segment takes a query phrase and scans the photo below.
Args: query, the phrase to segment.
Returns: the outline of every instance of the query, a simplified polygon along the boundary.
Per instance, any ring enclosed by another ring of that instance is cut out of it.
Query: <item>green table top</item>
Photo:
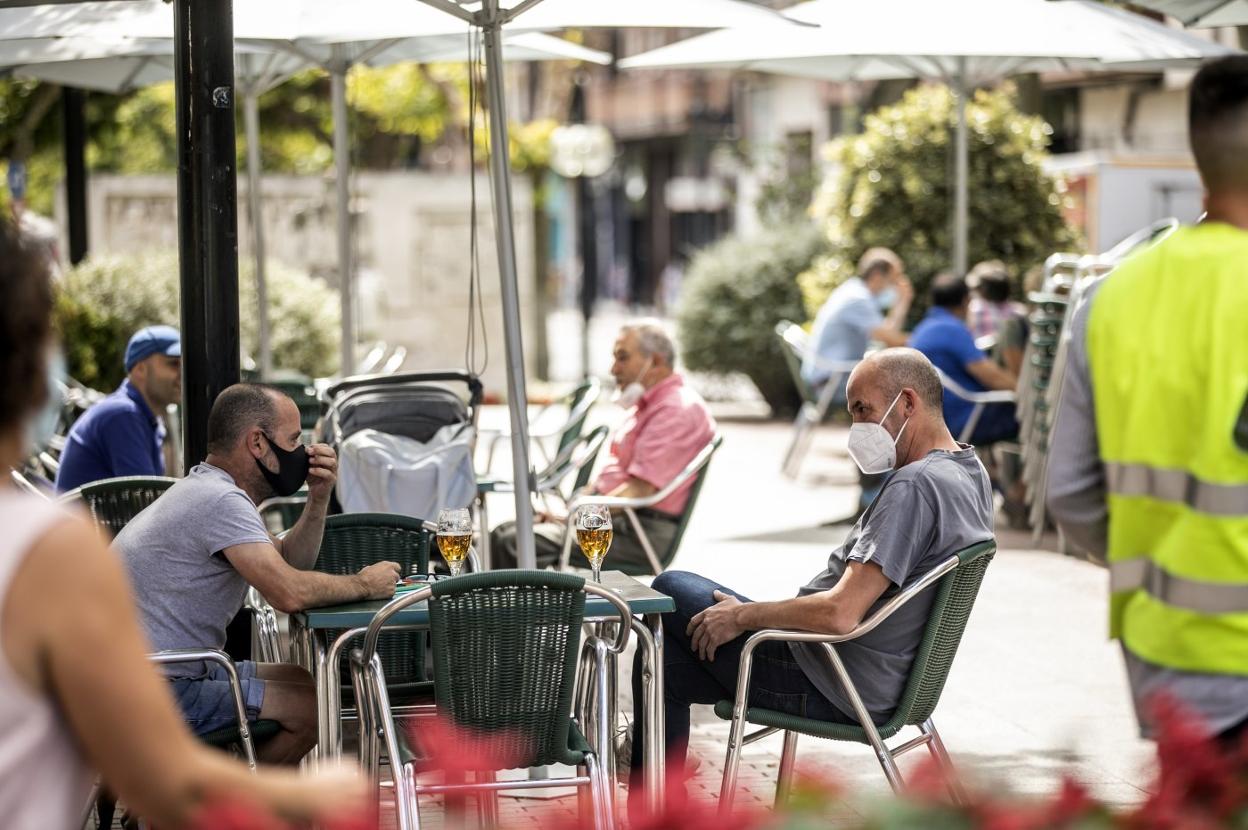
[[[378,611],[387,604],[387,600],[374,600],[309,609],[292,616],[298,623],[308,629],[345,629],[367,627]],[[656,591],[630,576],[618,571],[603,571],[601,585],[620,594],[634,614],[668,613],[676,608],[673,598]],[[389,624],[398,625],[427,625],[429,620],[427,602],[420,602],[406,608],[392,617]],[[591,595],[586,599],[585,618],[616,617],[615,609],[607,600]]]

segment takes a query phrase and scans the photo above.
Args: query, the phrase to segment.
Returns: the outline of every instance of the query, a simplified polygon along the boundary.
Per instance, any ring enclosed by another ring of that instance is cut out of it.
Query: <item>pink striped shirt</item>
[[[715,423],[700,395],[685,385],[680,375],[674,374],[648,389],[614,435],[610,448],[610,459],[595,481],[595,490],[605,495],[633,477],[645,481],[660,490],[667,485],[712,438],[715,432]],[[692,480],[653,507],[657,510],[674,515],[681,514],[688,500]]]

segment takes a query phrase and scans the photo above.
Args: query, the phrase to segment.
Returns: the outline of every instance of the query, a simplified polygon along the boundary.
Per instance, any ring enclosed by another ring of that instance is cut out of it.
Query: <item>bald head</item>
[[[879,421],[896,398],[908,389],[912,400],[907,404],[916,410],[916,415],[927,414],[935,418],[942,418],[943,391],[939,375],[929,359],[916,350],[908,348],[890,348],[869,355],[852,371],[847,388],[848,405],[855,421]]]

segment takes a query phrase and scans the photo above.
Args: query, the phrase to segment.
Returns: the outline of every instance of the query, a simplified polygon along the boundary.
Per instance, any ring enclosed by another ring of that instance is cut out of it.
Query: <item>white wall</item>
[[[469,181],[466,174],[392,173],[356,173],[352,178],[361,337],[377,337],[408,349],[407,370],[463,367],[468,314],[469,258]],[[337,260],[332,180],[320,177],[266,176],[263,183],[266,245],[269,257],[303,269],[337,286]],[[98,176],[92,177],[89,190],[90,251],[100,253],[177,247],[176,184],[174,176]],[[479,260],[490,360],[483,377],[488,392],[505,394],[501,302],[489,182],[481,175],[477,179]],[[524,330],[532,332],[534,282],[532,198],[526,178],[512,180],[518,269]],[[249,219],[245,207],[239,210],[239,258],[251,258]],[[246,205],[246,181],[239,179],[239,205]]]

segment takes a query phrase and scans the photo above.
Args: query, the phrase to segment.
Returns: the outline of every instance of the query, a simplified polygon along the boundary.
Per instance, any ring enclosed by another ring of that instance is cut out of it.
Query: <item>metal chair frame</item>
[[[566,447],[578,437],[589,412],[601,396],[601,383],[596,377],[589,377],[572,392],[560,399],[542,406],[529,421],[533,423],[540,421],[547,412],[560,405],[569,405],[569,412],[562,424],[554,429],[529,434],[530,443],[535,446],[547,464],[553,466]],[[492,468],[493,459],[498,443],[511,440],[511,432],[504,430],[491,433],[487,444],[485,468],[486,473]],[[553,457],[545,444],[548,440],[560,438],[560,444]],[[566,434],[574,428],[577,434],[573,437]]]
[[[960,557],[955,554],[930,571],[909,588],[899,593],[868,618],[844,635],[827,635],[792,630],[766,629],[755,632],[747,639],[739,659],[739,670],[732,710],[731,724],[720,796],[720,807],[724,812],[730,811],[735,794],[739,764],[744,746],[783,730],[778,727],[766,727],[746,736],[749,686],[755,649],[764,642],[814,643],[821,645],[887,778],[894,791],[899,793],[905,784],[894,759],[913,749],[925,745],[945,775],[954,801],[965,802],[965,796],[952,773],[952,763],[931,717],[918,726],[920,735],[893,748],[885,743],[834,645],[854,640],[874,630],[901,607],[955,571],[960,565]],[[784,741],[778,775],[775,805],[781,805],[790,790],[799,733],[784,729]],[[994,544],[979,555],[992,555]]]
[[[849,375],[860,361],[825,360],[814,356],[814,365],[831,373],[817,395],[801,374],[801,367],[807,358],[809,350],[808,337],[798,324],[783,319],[776,325],[775,332],[780,339],[788,357],[788,362],[793,379],[803,400],[793,424],[793,434],[782,460],[782,473],[791,478],[796,478],[814,435],[814,431],[825,419],[843,379]]]
[[[999,403],[1015,403],[1017,399],[1015,391],[1011,390],[996,390],[980,392],[974,392],[963,387],[938,368],[937,368],[943,388],[957,397],[973,404],[972,414],[957,437],[957,441],[968,444],[970,440],[986,406]]]
[[[655,576],[663,572],[665,566],[655,550],[636,513],[638,509],[649,508],[663,501],[701,472],[709,463],[722,442],[722,436],[716,434],[690,461],[682,471],[667,485],[650,496],[634,498],[585,493],[573,497],[567,504],[569,520],[565,525],[558,569],[565,570],[569,567],[574,531],[572,515],[581,505],[589,503],[604,505],[623,512],[637,536]],[[689,512],[694,506],[695,499],[691,498],[681,519],[682,526],[687,521]],[[679,532],[673,543],[678,544],[682,536]],[[664,551],[670,559],[671,551]]]
[[[433,596],[432,588],[424,588],[394,599],[376,614],[366,631],[363,646],[351,654],[351,669],[357,700],[361,701],[360,758],[376,794],[380,789],[380,767],[382,746],[391,764],[396,812],[400,830],[420,828],[418,798],[421,793],[442,794],[478,791],[490,794],[482,803],[482,815],[497,818],[496,795],[498,791],[558,786],[589,787],[594,807],[594,830],[611,830],[615,825],[614,783],[604,775],[604,763],[596,754],[614,751],[613,730],[605,715],[610,710],[609,655],[617,657],[626,650],[631,630],[631,613],[626,602],[613,591],[586,580],[583,592],[607,599],[615,608],[622,621],[616,628],[614,641],[608,642],[595,634],[587,638],[581,653],[592,649],[596,671],[596,719],[593,745],[597,751],[585,754],[585,773],[570,778],[509,781],[481,780],[466,784],[419,785],[410,764],[402,764],[394,716],[387,696],[383,670],[376,648],[381,631],[391,617],[411,605],[428,600]]]

